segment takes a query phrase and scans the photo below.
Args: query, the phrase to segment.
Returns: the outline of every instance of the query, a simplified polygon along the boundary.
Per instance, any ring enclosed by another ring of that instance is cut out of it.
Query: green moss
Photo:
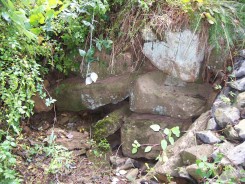
[[[98,141],[111,135],[117,131],[121,126],[122,120],[123,117],[128,114],[129,110],[128,106],[127,105],[111,113],[107,116],[101,120],[96,123],[93,127],[93,139],[96,141]]]

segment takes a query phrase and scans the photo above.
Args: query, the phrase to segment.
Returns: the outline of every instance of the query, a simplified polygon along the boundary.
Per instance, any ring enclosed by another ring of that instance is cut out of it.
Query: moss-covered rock
[[[119,109],[109,114],[104,118],[96,123],[93,128],[93,136],[94,140],[98,141],[99,140],[105,138],[114,133],[120,128],[123,122],[123,118],[128,116],[130,113],[129,107],[127,104]]]

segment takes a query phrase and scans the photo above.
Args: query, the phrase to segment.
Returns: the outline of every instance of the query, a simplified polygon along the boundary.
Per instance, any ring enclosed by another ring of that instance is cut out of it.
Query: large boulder
[[[181,131],[186,131],[192,122],[191,119],[182,120],[182,119],[156,115],[146,114],[137,114],[135,113],[126,119],[121,129],[121,134],[122,150],[124,155],[133,158],[140,158],[155,159],[159,154],[161,149],[160,146],[161,145],[153,147],[151,151],[147,153],[144,152],[144,147],[139,148],[138,152],[136,154],[132,154],[132,143],[136,140],[141,144],[160,144],[161,140],[163,139],[162,134],[158,132],[154,132],[150,127],[152,124],[156,124],[160,125],[161,128],[171,128],[177,126],[179,126]]]
[[[133,88],[130,94],[130,109],[135,112],[140,113],[148,113],[168,116],[185,119],[195,116],[197,116],[206,111],[208,95],[212,92],[212,88],[207,84],[186,83],[175,78],[173,78],[164,74],[160,71],[154,71],[141,76],[137,79]]]
[[[146,29],[142,31],[143,33],[143,37],[145,41],[143,48],[143,52],[146,57],[149,58],[153,65],[155,65],[157,68],[170,75],[182,79],[183,81],[192,82],[198,80],[201,65],[204,58],[204,53],[205,47],[200,40],[198,36],[189,30],[185,30],[181,32],[177,32],[167,31],[165,33],[165,41],[157,40],[156,36],[152,35],[152,31],[150,29]]]
[[[133,77],[130,75],[122,75],[120,76],[116,76],[105,79],[89,85],[85,85],[83,81],[79,78],[68,79],[63,81],[55,89],[52,96],[57,100],[56,107],[61,111],[79,111],[87,109],[91,109],[93,110],[97,108],[111,103],[115,104],[126,99],[129,95],[129,90],[131,82]]]

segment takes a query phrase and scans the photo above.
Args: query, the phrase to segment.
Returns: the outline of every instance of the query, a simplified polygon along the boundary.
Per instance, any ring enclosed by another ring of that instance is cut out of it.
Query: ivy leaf
[[[151,146],[147,146],[144,151],[146,153],[150,152],[152,149],[152,147]]]
[[[174,127],[171,129],[171,130],[173,134],[177,137],[180,137],[180,131],[178,126]]]
[[[154,124],[150,126],[151,129],[156,132],[159,132],[160,128],[161,127],[157,124]]]
[[[166,150],[167,146],[167,141],[165,139],[161,141],[161,146],[163,150]]]
[[[138,149],[134,147],[133,149],[132,147],[132,154],[136,154],[138,150],[136,150]]]
[[[169,137],[169,142],[172,144],[170,145],[174,145],[174,141],[173,137]]]

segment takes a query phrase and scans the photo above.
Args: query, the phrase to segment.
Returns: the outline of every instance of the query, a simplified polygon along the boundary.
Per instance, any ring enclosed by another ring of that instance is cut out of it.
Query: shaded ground
[[[109,156],[121,153],[116,150],[106,155],[97,152],[94,155],[95,148],[93,147],[93,143],[88,144],[92,124],[105,115],[107,111],[100,111],[91,113],[92,112],[73,113],[67,112],[57,113],[56,117],[57,121],[54,121],[54,113],[41,113],[36,115],[22,123],[23,135],[18,138],[18,146],[14,151],[17,156],[18,154],[16,168],[22,176],[24,184],[47,184],[58,183],[71,184],[75,183],[79,184],[100,183],[106,184],[111,182],[114,176],[116,176],[116,172],[109,163]],[[48,152],[53,152],[53,147],[49,144],[49,140],[52,135],[51,130],[54,130],[56,137],[55,141],[63,144],[65,142],[66,147],[73,151],[65,150],[65,154],[73,153],[69,157],[61,162],[65,163],[67,161],[72,161],[63,167],[56,169],[57,163],[53,163],[54,167],[52,170],[52,164],[53,160],[51,156],[47,156]],[[119,180],[118,184],[130,183],[122,176],[117,176]],[[74,139],[83,140],[81,145]],[[69,140],[75,140],[72,142]]]

